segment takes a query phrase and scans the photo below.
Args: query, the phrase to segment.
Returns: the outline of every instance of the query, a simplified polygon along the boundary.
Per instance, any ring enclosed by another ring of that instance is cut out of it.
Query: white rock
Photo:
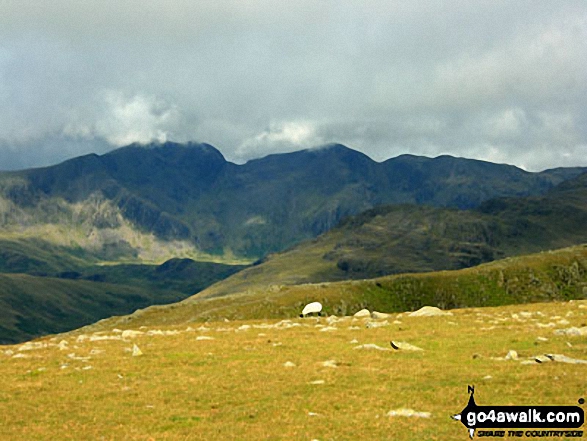
[[[423,351],[423,349],[405,342],[401,342],[391,341],[390,343],[393,349],[397,350],[418,351]]]
[[[57,346],[59,350],[67,350],[68,348],[68,342],[65,340],[61,340]]]
[[[580,328],[574,327],[572,327],[564,329],[558,329],[554,331],[555,336],[556,335],[577,336],[587,336],[587,326],[584,326]]]
[[[379,346],[375,344],[364,344],[362,345],[357,346],[353,349],[370,349],[382,351],[390,351],[390,349]]]
[[[392,417],[400,416],[403,417],[427,418],[430,418],[431,414],[430,412],[422,412],[414,411],[413,409],[402,408],[398,409],[392,410],[387,413],[387,416]]]
[[[124,339],[133,338],[144,334],[144,333],[140,331],[130,330],[125,330],[121,333],[121,337]]]
[[[334,360],[328,360],[320,364],[325,367],[336,368],[338,367],[338,363]]]
[[[370,317],[371,315],[370,311],[367,309],[362,309],[354,314],[354,317],[359,318],[361,318]]]
[[[252,327],[249,325],[244,324],[237,328],[238,331],[245,331],[250,329]]]
[[[30,355],[21,353],[18,353],[12,356],[13,359],[22,358],[30,358]]]
[[[143,353],[140,349],[135,343],[133,346],[132,352],[132,356],[139,356],[143,355]]]
[[[552,361],[565,363],[572,364],[587,364],[587,360],[578,359],[574,359],[561,354],[546,354],[546,357],[550,358]]]
[[[320,329],[320,332],[323,332],[336,331],[338,328],[330,326],[326,327],[322,327],[324,328]]]
[[[312,381],[308,384],[315,385],[320,385],[325,384],[325,381],[323,380],[314,380],[316,381]]]
[[[389,322],[386,320],[379,322],[370,322],[366,324],[366,328],[368,329],[375,328],[384,327],[389,325]]]
[[[442,316],[446,316],[453,315],[452,312],[442,310],[436,307],[430,306],[424,306],[418,310],[410,313],[409,314],[410,317],[423,317]]]
[[[288,361],[282,366],[289,368],[296,367],[296,366],[293,362],[289,361]]]
[[[505,355],[505,360],[518,360],[518,353],[514,350],[509,350],[506,356]]]
[[[195,340],[197,341],[214,340],[214,338],[209,336],[197,336]]]
[[[386,319],[390,317],[390,314],[383,313],[375,311],[374,310],[371,314],[371,318],[374,319]]]

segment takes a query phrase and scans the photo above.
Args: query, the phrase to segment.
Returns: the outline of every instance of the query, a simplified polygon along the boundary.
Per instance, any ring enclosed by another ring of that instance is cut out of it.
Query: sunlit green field
[[[260,439],[329,440],[466,440],[468,435],[464,426],[449,417],[467,405],[467,385],[475,385],[478,405],[574,405],[587,394],[587,365],[552,362],[527,365],[518,360],[502,360],[509,350],[516,350],[521,359],[551,352],[587,360],[587,338],[556,335],[553,330],[585,325],[587,318],[587,302],[576,302],[455,310],[452,316],[414,317],[394,314],[387,319],[319,318],[294,319],[286,321],[215,322],[184,327],[143,328],[135,337],[117,330],[93,333],[81,331],[42,339],[27,344],[0,347],[0,438],[8,440],[256,440]],[[431,413],[429,418],[388,416],[389,411],[402,408]],[[408,342],[424,351],[391,350],[390,340]],[[363,349],[355,347],[372,343],[389,350]],[[134,343],[144,354],[132,356]],[[368,328],[370,321],[384,326]]]

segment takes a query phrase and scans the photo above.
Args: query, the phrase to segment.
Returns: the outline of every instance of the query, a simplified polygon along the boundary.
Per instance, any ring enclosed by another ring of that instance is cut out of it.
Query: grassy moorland
[[[533,357],[543,354],[562,354],[575,359],[587,359],[586,338],[556,334],[556,329],[585,326],[587,319],[587,301],[575,301],[453,310],[453,316],[431,317],[410,317],[405,313],[377,320],[346,317],[279,320],[218,321],[191,326],[148,326],[124,332],[105,321],[100,332],[89,328],[20,345],[0,347],[0,438],[10,440],[322,440],[468,440],[466,428],[449,417],[461,411],[468,401],[467,385],[475,385],[478,405],[574,405],[587,395],[585,383],[586,364],[535,363]],[[405,408],[429,413],[428,417],[388,416],[390,411]],[[390,340],[409,342],[423,351],[391,350]],[[518,352],[519,360],[503,360],[510,349]],[[387,350],[358,348],[365,344],[374,344]],[[144,353],[133,357],[133,344]]]

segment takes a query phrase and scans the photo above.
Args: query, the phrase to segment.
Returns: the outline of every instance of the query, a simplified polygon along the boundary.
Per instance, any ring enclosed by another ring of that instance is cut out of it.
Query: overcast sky
[[[51,164],[70,157],[91,152],[101,153],[130,143],[160,140],[207,142],[217,147],[229,161],[241,162],[264,155],[339,142],[362,152],[379,161],[405,153],[430,156],[446,154],[513,164],[531,170],[587,164],[587,1],[365,0],[271,0],[177,0],[157,1],[87,0],[0,0],[0,170]]]

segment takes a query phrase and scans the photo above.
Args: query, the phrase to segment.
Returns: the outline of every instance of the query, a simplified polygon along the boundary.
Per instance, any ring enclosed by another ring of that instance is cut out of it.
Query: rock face
[[[444,316],[449,316],[454,315],[450,312],[444,311],[436,307],[430,306],[424,306],[418,310],[408,314],[409,317],[421,317]]]

